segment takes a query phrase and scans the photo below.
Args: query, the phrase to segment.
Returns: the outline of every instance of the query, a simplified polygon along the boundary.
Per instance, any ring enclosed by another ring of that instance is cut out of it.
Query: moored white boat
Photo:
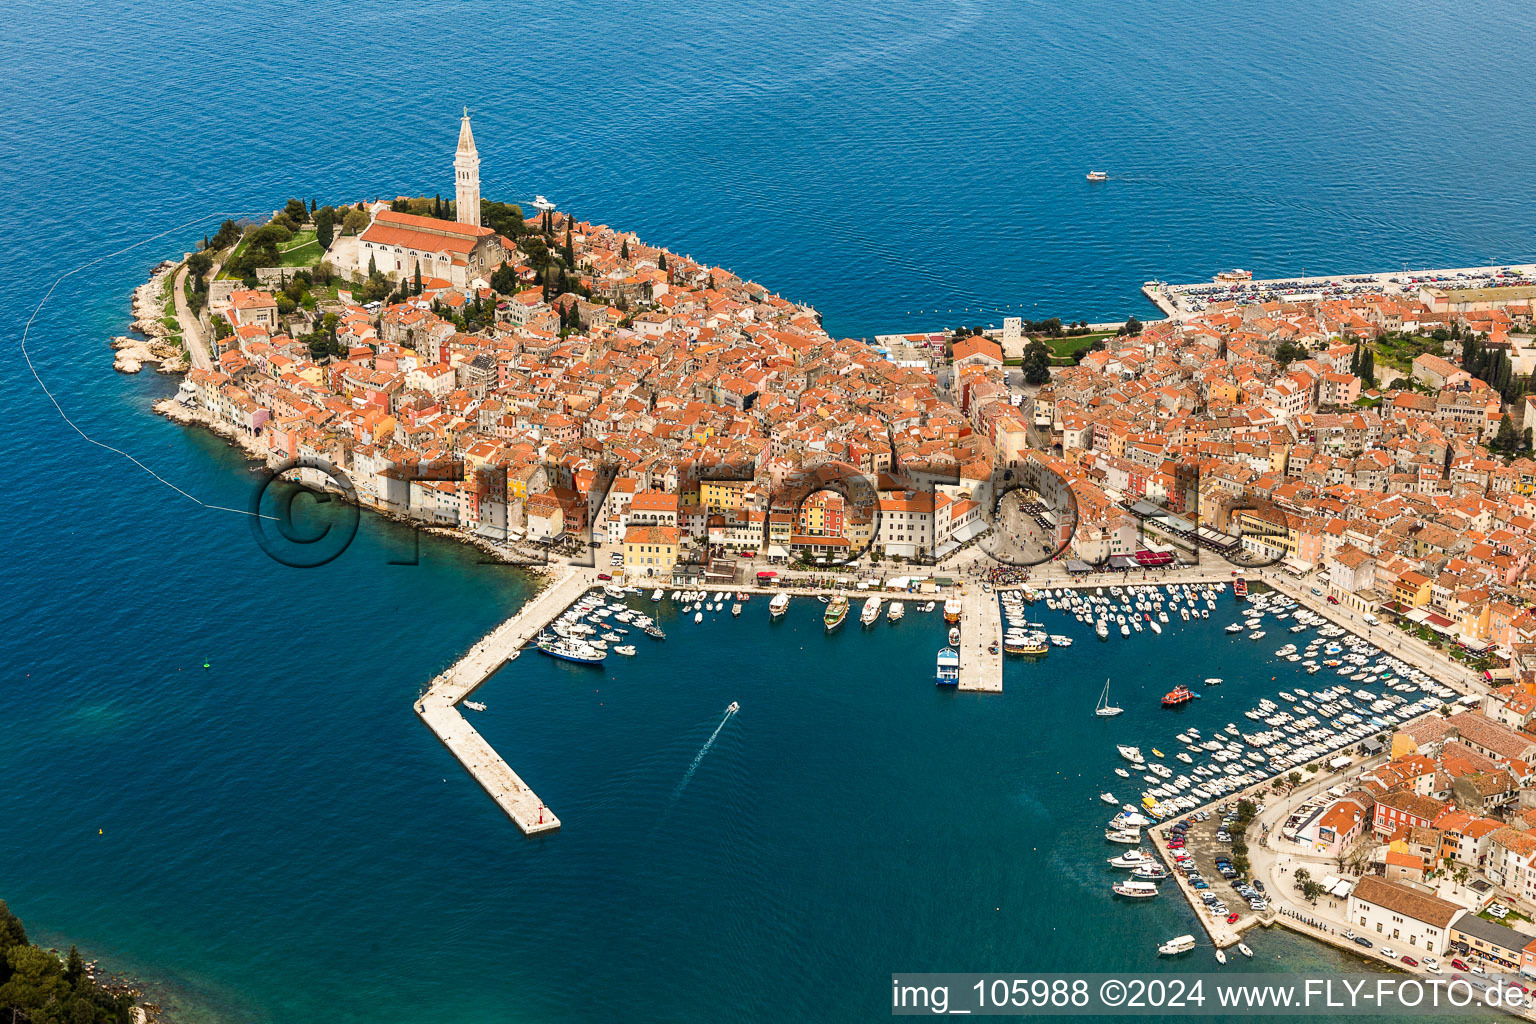
[[[1182,935],[1169,940],[1158,947],[1159,955],[1177,955],[1188,952],[1195,947],[1196,941],[1192,935]]]
[[[861,610],[860,622],[866,626],[873,624],[880,614],[881,598],[877,596],[871,596],[865,602]]]

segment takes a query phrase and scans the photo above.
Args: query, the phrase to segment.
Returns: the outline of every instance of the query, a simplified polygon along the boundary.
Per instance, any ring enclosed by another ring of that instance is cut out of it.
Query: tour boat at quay
[[[778,618],[785,614],[789,604],[790,599],[788,594],[782,593],[774,596],[769,605],[770,614],[771,618]]]
[[[881,605],[881,598],[877,596],[871,596],[865,602],[862,608],[860,620],[862,625],[867,626],[872,625],[879,617]]]
[[[945,601],[943,608],[944,617],[947,622],[956,623],[960,620],[962,611],[962,605],[961,600],[957,597],[952,597]]]
[[[957,686],[959,679],[959,653],[949,646],[940,650],[937,655],[936,672],[936,684],[942,686]]]
[[[835,595],[829,601],[824,616],[824,623],[826,630],[831,631],[841,626],[847,615],[849,608],[849,604],[847,598],[841,595]]]
[[[1138,899],[1150,898],[1158,895],[1160,890],[1156,884],[1150,882],[1134,880],[1127,880],[1115,883],[1112,887],[1113,892],[1121,896]]]
[[[600,664],[606,659],[606,651],[584,642],[578,640],[555,637],[541,637],[537,643],[538,650],[556,659],[585,664]]]

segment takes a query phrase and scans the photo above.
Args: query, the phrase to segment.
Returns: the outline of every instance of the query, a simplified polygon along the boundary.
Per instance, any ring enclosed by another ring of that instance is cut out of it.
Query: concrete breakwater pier
[[[472,647],[460,660],[433,679],[415,705],[417,714],[526,836],[557,830],[561,821],[462,715],[457,706],[591,585],[583,571],[568,567],[526,605]]]

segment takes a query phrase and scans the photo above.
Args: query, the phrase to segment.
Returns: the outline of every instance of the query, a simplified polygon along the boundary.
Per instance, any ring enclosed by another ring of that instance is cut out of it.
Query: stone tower
[[[456,218],[457,222],[480,226],[479,160],[471,130],[470,119],[466,106],[463,116],[454,163],[455,175]]]

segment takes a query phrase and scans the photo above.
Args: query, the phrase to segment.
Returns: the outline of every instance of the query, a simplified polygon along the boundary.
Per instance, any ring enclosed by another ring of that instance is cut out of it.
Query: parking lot
[[[1220,944],[1224,935],[1234,942],[1240,932],[1254,923],[1267,921],[1271,915],[1262,880],[1254,880],[1250,888],[1230,865],[1232,837],[1223,821],[1234,821],[1230,814],[1237,802],[1233,800],[1212,808],[1179,818],[1157,829],[1167,856],[1181,885],[1190,889],[1198,912]],[[1242,891],[1238,890],[1237,883],[1244,883]]]

